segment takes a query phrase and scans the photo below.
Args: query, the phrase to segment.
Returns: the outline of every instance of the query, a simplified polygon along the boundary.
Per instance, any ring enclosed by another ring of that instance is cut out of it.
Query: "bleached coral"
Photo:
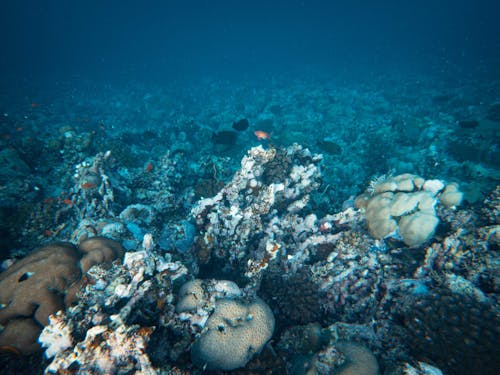
[[[456,184],[446,184],[440,180],[426,180],[418,176],[410,174],[403,174],[376,182],[370,185],[366,192],[357,198],[357,206],[364,209],[369,230],[371,235],[378,239],[389,237],[400,237],[409,246],[418,246],[426,242],[432,237],[439,222],[435,207],[439,203],[447,207],[455,207],[461,203],[463,194],[459,191]]]
[[[51,325],[47,328],[43,341],[48,348],[47,356],[55,356],[47,368],[47,373],[60,373],[71,369],[83,373],[124,373],[132,371],[139,374],[152,374],[156,373],[146,353],[146,347],[154,327],[163,327],[171,321],[174,315],[172,285],[187,274],[187,268],[178,262],[173,262],[168,255],[164,257],[152,252],[143,250],[126,253],[122,264],[114,264],[108,271],[100,267],[94,267],[89,271],[87,281],[77,305],[58,316],[58,320],[51,320]],[[57,343],[58,333],[64,331],[64,340]],[[141,328],[135,324],[140,316]]]
[[[90,328],[87,332],[84,340],[80,342],[70,351],[63,352],[56,355],[54,359],[46,369],[45,373],[48,374],[62,373],[75,370],[79,373],[98,373],[107,374],[133,372],[135,374],[141,374],[148,375],[157,373],[145,351],[150,334],[154,331],[148,328],[129,327],[121,326],[115,329],[111,329],[105,325],[101,325]]]
[[[231,281],[208,279],[209,280],[194,279],[184,284],[179,291],[179,299],[176,307],[176,311],[179,315],[180,320],[185,321],[189,321],[191,325],[200,328],[204,327],[209,315],[215,308],[217,300],[227,298],[236,298],[241,297],[243,293],[236,283]]]
[[[201,231],[199,245],[218,258],[225,259],[227,266],[241,268],[250,279],[265,269],[271,260],[275,259],[277,254],[286,248],[282,238],[286,228],[297,233],[310,231],[315,228],[315,215],[310,215],[304,220],[298,215],[309,203],[309,194],[318,187],[321,173],[318,165],[322,156],[310,154],[310,151],[295,144],[285,149],[265,149],[261,146],[250,149],[241,162],[241,170],[236,173],[232,180],[214,197],[201,200],[193,209],[191,213]],[[264,237],[257,240],[258,233],[265,233]],[[268,251],[271,242],[273,251]]]
[[[72,329],[71,322],[66,321],[62,312],[61,311],[53,315],[49,316],[49,323],[42,331],[39,337],[39,341],[42,347],[46,348],[45,355],[47,358],[51,358],[64,351],[73,345],[73,340],[71,334]]]

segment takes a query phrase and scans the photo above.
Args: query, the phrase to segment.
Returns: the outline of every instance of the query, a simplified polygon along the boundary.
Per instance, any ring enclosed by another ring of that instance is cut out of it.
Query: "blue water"
[[[262,79],[271,74],[298,73],[315,70],[343,76],[348,80],[358,77],[382,74],[414,74],[440,72],[447,78],[458,71],[469,73],[480,71],[492,79],[498,72],[498,3],[493,0],[423,1],[416,3],[396,1],[238,1],[125,1],[91,2],[25,1],[3,2],[0,21],[2,88],[6,90],[18,87],[21,82],[51,86],[60,81],[87,79],[103,83],[110,82],[121,83],[137,80],[145,83],[191,79],[197,81],[205,78]]]

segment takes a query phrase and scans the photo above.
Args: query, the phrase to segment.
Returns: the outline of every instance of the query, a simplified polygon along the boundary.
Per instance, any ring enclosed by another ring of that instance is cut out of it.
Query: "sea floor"
[[[368,371],[393,374],[468,373],[478,366],[493,374],[498,353],[498,323],[500,139],[500,81],[471,79],[447,80],[431,77],[383,77],[355,83],[328,76],[287,77],[283,75],[260,82],[212,80],[186,84],[96,83],[80,80],[53,85],[51,89],[18,89],[22,94],[0,93],[0,234],[2,270],[39,248],[63,241],[77,245],[94,236],[106,236],[122,245],[126,254],[146,253],[151,265],[141,254],[134,264],[130,255],[109,268],[94,267],[76,305],[60,316],[61,326],[67,325],[72,342],[52,359],[40,359],[36,353],[21,360],[39,372],[46,367],[84,373],[140,371],[178,374],[203,372],[203,366],[193,366],[189,350],[202,333],[202,328],[221,298],[216,280],[232,280],[242,289],[236,295],[247,302],[260,296],[274,314],[275,326],[272,340],[237,373],[332,373],[343,374],[343,356],[360,355]],[[405,173],[445,184],[456,183],[464,197],[457,207],[436,208],[437,227],[425,242],[411,246],[397,234],[375,239],[355,198],[381,183]],[[208,300],[188,317],[178,312],[179,286],[193,278],[205,280],[200,288]],[[103,348],[88,336],[89,331],[123,347],[126,354]],[[4,355],[7,369],[23,350],[17,347]],[[110,358],[104,366],[92,362],[104,352]],[[130,291],[117,297],[115,280]],[[122,316],[119,324],[110,324],[111,316]],[[98,323],[84,317],[102,314]],[[71,353],[79,365],[68,360]],[[305,344],[303,337],[316,337]]]

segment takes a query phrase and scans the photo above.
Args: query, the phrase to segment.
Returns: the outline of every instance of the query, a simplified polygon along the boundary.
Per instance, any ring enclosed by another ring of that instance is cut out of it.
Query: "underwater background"
[[[39,1],[2,1],[0,21],[0,374],[407,374],[497,374],[500,367],[499,251],[500,247],[500,3],[492,0],[418,1],[305,0]]]

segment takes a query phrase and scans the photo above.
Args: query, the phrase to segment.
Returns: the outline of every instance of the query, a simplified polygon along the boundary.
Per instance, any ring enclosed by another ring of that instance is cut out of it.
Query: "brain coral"
[[[23,353],[31,353],[40,350],[37,339],[42,327],[48,324],[48,317],[59,310],[64,309],[76,300],[76,293],[81,286],[82,275],[93,265],[99,262],[108,262],[122,255],[122,249],[119,244],[109,239],[100,237],[94,237],[82,242],[79,248],[70,243],[62,242],[53,243],[39,249],[16,263],[0,274],[0,323],[4,328],[0,335],[0,346],[15,348]]]
[[[336,345],[337,349],[344,355],[344,362],[342,366],[335,370],[334,375],[379,375],[379,369],[376,357],[365,347],[357,343],[345,341],[339,341]]]
[[[245,366],[255,353],[259,353],[273,334],[275,322],[271,309],[258,297],[254,302],[247,304],[231,299],[219,300],[214,312],[207,321],[206,329],[193,345],[191,351],[192,362],[199,366],[214,370],[230,370]]]

